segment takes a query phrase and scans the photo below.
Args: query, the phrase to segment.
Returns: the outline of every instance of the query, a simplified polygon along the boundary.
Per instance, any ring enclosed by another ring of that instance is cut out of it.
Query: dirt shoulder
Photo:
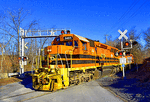
[[[22,80],[16,77],[12,77],[10,78],[0,79],[0,86],[1,86],[13,83],[17,82],[21,82]]]

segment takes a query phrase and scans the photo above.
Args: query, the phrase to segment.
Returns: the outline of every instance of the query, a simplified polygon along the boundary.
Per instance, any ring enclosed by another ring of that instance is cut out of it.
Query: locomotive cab
[[[71,51],[73,55],[74,54],[89,54],[90,47],[89,42],[86,38],[73,34],[63,34],[53,40],[52,43],[52,45],[45,48],[45,54],[51,54],[49,55],[56,54],[70,54]]]

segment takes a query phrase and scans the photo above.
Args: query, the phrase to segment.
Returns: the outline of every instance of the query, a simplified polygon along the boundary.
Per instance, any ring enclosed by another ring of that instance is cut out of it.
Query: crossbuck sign
[[[127,30],[126,30],[123,32],[120,30],[117,31],[121,34],[120,35],[118,39],[121,40],[123,36],[127,41],[128,37],[125,35],[127,32]]]

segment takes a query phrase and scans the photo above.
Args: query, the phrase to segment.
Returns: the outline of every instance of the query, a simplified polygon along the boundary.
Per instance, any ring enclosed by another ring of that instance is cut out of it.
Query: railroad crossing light
[[[130,47],[130,44],[127,40],[124,44],[124,48],[129,47]]]
[[[23,57],[23,61],[27,61],[28,58],[27,57]]]
[[[125,56],[125,52],[123,51],[119,51],[118,55],[121,56]]]
[[[70,34],[70,32],[71,31],[67,30],[67,34]]]
[[[139,43],[136,41],[132,41],[132,45],[137,45]]]
[[[126,54],[128,56],[130,56],[130,52],[127,51]]]
[[[21,60],[23,58],[19,57],[18,60]]]
[[[123,52],[119,52],[119,56],[122,56],[123,54]]]
[[[61,34],[65,34],[65,31],[63,30],[62,29]]]

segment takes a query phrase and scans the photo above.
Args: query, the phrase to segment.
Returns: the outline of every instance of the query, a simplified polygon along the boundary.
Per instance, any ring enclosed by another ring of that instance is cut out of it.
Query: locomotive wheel
[[[79,79],[76,79],[74,84],[77,85],[79,84]]]
[[[90,77],[91,81],[93,79],[93,75],[91,75]]]
[[[82,83],[83,81],[84,83],[85,79],[82,75],[81,80]]]
[[[86,77],[85,81],[88,82],[89,82],[90,78],[88,77]]]
[[[115,75],[116,72],[116,68],[112,69],[114,70],[113,72]]]
[[[89,75],[88,80],[88,82],[92,80],[91,77],[91,75]]]
[[[69,83],[70,86],[72,84],[72,80],[70,78]]]

